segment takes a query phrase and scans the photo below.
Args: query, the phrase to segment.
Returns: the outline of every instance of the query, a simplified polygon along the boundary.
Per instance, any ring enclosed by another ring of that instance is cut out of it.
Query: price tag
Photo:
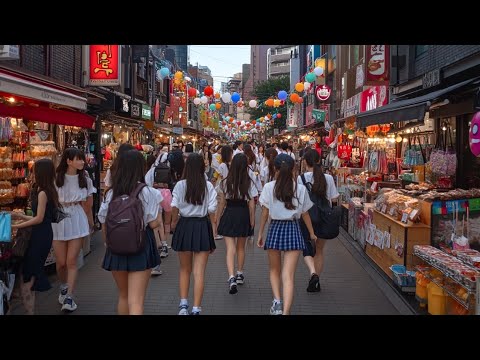
[[[412,221],[418,213],[418,209],[415,209],[411,211],[410,216],[409,216]]]
[[[394,216],[395,214],[395,208],[393,207],[391,207],[389,211],[389,215]]]
[[[381,212],[385,214],[386,214],[387,205],[385,204],[384,203],[381,209]]]
[[[408,215],[407,213],[403,213],[401,220],[401,222],[406,223],[408,222]]]

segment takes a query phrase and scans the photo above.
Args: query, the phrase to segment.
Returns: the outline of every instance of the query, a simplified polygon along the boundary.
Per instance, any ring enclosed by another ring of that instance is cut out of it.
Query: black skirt
[[[190,251],[195,252],[206,251],[210,251],[216,248],[214,239],[212,226],[209,217],[205,216],[206,217],[181,217],[175,229],[172,239],[172,249],[176,251]]]
[[[233,200],[227,199],[227,204],[224,212],[220,220],[218,228],[218,234],[228,237],[245,237],[250,236],[251,231],[250,222],[250,218],[248,204],[247,200]]]
[[[112,253],[107,247],[102,266],[102,268],[108,271],[143,271],[154,267],[160,264],[161,261],[157,247],[155,237],[152,229],[148,225],[145,232],[146,237],[144,250],[138,254],[128,256],[112,254]]]

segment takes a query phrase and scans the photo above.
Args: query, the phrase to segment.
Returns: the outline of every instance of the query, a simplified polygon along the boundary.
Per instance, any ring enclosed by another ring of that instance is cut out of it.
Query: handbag
[[[10,242],[11,240],[11,214],[7,212],[0,212],[0,242]]]
[[[59,207],[57,207],[53,209],[52,222],[53,223],[59,223],[66,218],[70,216],[70,215],[63,211],[63,209]]]
[[[16,234],[14,238],[12,249],[12,254],[17,257],[24,257],[27,250],[29,246],[32,231],[32,227],[31,226],[18,229]]]

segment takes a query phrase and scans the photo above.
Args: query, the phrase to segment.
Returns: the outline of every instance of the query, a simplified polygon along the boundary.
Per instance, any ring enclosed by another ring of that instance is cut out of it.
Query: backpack
[[[183,172],[185,161],[183,157],[183,154],[181,150],[174,150],[170,152],[169,152],[167,156],[167,161],[169,162],[170,166],[172,180],[169,184],[169,189],[172,190],[176,183],[179,179],[181,176]]]
[[[130,195],[121,195],[112,199],[109,205],[106,218],[106,245],[114,255],[121,255],[125,256],[137,254],[143,250],[145,246],[145,225],[143,219],[144,210],[142,202],[137,196],[147,184],[139,183]]]
[[[171,169],[169,165],[167,165],[168,160],[168,156],[167,154],[167,158],[164,162],[160,162],[155,168],[154,173],[154,183],[161,184],[159,183],[164,183],[169,185],[170,186],[173,180],[172,174],[171,173]]]
[[[320,197],[312,192],[312,184],[306,181],[304,174],[301,174],[301,178],[308,191],[310,199],[314,204],[308,211],[310,216],[315,235],[321,239],[332,239],[338,236],[340,231],[341,213],[341,208],[337,206],[332,207],[326,197]]]

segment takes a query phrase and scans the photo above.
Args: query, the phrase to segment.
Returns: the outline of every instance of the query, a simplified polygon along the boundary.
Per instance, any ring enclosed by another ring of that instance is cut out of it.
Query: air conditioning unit
[[[15,60],[19,59],[19,45],[0,45],[0,60]]]

